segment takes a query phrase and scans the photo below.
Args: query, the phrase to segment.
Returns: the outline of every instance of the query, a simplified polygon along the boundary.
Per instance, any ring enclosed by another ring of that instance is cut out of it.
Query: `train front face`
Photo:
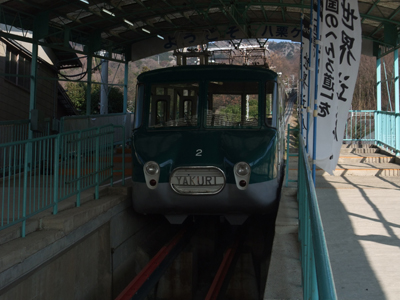
[[[164,71],[163,77],[171,80],[162,80],[156,71],[140,78],[144,82],[139,84],[135,128],[133,134],[133,207],[139,213],[164,214],[171,223],[180,223],[189,215],[225,215],[231,223],[241,223],[248,215],[256,213],[269,213],[275,206],[279,184],[280,154],[281,143],[277,128],[278,118],[273,114],[274,106],[280,105],[275,90],[277,84],[271,71],[254,78],[243,80],[232,75],[229,70],[221,70],[208,67],[191,66],[182,68],[174,68],[174,73],[169,74]],[[200,69],[204,72],[196,75],[207,80],[186,77],[194,76],[193,72]]]

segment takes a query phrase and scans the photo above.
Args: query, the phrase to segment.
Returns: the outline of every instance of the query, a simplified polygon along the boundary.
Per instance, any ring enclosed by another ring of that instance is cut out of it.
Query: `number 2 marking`
[[[201,149],[197,149],[196,151],[196,155],[194,156],[202,156],[202,154],[203,150]]]

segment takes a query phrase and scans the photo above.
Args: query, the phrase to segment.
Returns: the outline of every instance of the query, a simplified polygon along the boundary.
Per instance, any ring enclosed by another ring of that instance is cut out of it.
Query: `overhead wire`
[[[81,73],[69,75],[63,74],[59,71],[58,70],[58,75],[59,75],[67,80],[71,80],[68,78],[74,78],[80,76],[79,79],[73,79],[76,80],[81,80],[88,74],[88,70],[82,72]],[[100,67],[101,65],[101,61],[99,64],[93,67],[92,66],[92,71],[94,71]]]

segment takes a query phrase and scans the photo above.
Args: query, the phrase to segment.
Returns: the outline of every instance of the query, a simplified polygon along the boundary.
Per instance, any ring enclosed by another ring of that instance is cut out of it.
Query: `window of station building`
[[[10,46],[7,46],[6,52],[5,67],[5,73],[10,75],[5,77],[9,81],[25,89],[29,90],[30,86],[31,60],[28,57],[23,55],[19,52]]]
[[[206,120],[205,121],[206,127],[217,128],[252,128],[259,127],[259,95],[258,82],[210,82],[208,88],[208,98],[207,109],[205,115]]]
[[[157,84],[152,85],[151,89],[149,118],[149,127],[153,128],[166,127],[193,126],[197,126],[198,114],[198,94],[199,84],[195,82],[191,82],[189,83],[179,83]]]

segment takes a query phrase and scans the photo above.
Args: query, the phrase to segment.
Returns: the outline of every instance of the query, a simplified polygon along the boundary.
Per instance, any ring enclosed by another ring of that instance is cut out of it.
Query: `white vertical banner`
[[[310,105],[309,103],[310,111],[309,128],[308,132],[307,151],[308,156],[313,157],[313,151],[314,129],[314,115],[313,117],[315,94],[315,87],[316,81],[315,83],[316,72],[319,72],[319,63],[317,68],[316,55],[316,41],[321,39],[321,31],[319,37],[317,37],[318,15],[318,0],[313,0],[313,9],[312,32],[312,42],[310,59],[311,61],[311,65],[310,80],[311,78],[310,87]],[[320,28],[322,27],[323,21],[321,16],[320,21]],[[318,50],[321,52],[321,49]]]
[[[348,112],[351,106],[354,88],[356,82],[361,54],[361,45],[362,41],[360,16],[358,10],[358,0],[321,0],[323,21],[320,30],[322,36],[320,66],[318,81],[318,114],[317,123],[318,127],[317,134],[316,164],[327,172],[331,174],[336,167],[341,149]]]
[[[301,84],[302,92],[302,98],[300,99],[301,111],[301,124],[300,124],[303,136],[302,135],[304,145],[306,145],[306,133],[308,129],[307,126],[307,109],[308,97],[309,75],[308,73],[310,56],[309,54],[310,32],[310,22],[304,19],[303,22],[302,35],[303,33],[302,40],[302,56],[301,60],[302,68],[302,80]]]

